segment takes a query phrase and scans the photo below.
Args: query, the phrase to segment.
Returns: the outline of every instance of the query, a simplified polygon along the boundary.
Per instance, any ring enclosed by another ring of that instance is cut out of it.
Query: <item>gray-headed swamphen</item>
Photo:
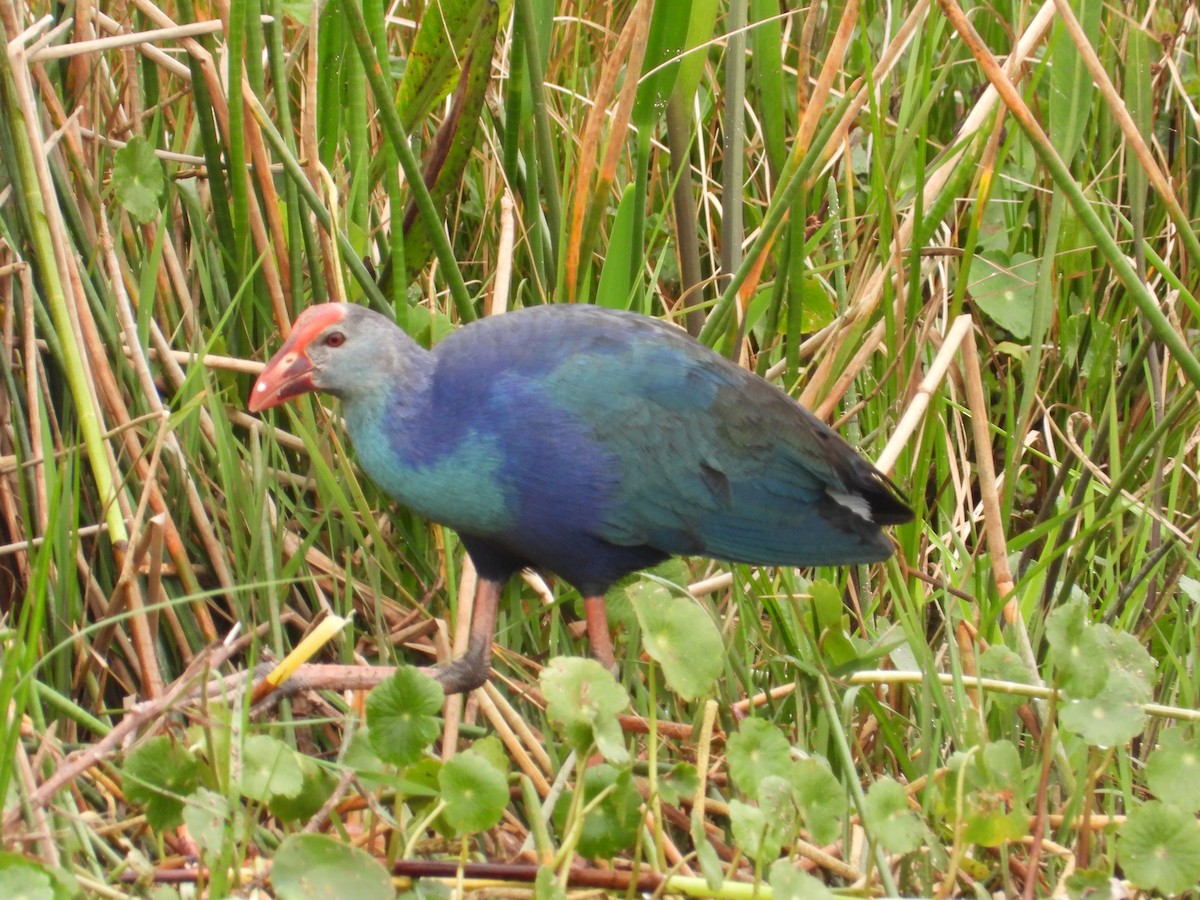
[[[555,573],[580,590],[585,600],[588,636],[596,658],[612,669],[615,660],[604,605],[604,593],[617,579],[675,555],[701,555],[728,561],[775,566],[809,566],[866,563],[886,559],[894,549],[880,527],[910,520],[912,513],[883,476],[827,426],[773,385],[734,364],[668,324],[640,315],[587,306],[545,305],[483,319],[463,327],[427,352],[387,318],[361,306],[329,303],[307,309],[255,384],[248,406],[256,413],[305,392],[322,391],[337,396],[361,466],[388,494],[423,517],[457,530],[481,578],[467,652],[436,674],[447,693],[472,690],[487,680],[499,598],[504,583],[523,566]]]

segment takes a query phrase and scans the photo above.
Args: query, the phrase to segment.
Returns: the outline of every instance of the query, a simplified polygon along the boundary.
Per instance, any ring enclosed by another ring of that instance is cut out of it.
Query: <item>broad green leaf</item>
[[[187,826],[188,832],[204,854],[212,855],[219,854],[227,839],[240,840],[242,836],[238,832],[239,818],[233,814],[227,797],[205,788],[200,788],[187,797],[182,812],[183,823]]]
[[[380,759],[372,745],[369,735],[369,728],[365,727],[355,730],[342,760],[345,766],[355,771],[359,779],[369,788],[394,786],[397,779],[394,767]],[[430,792],[435,794],[436,790]]]
[[[319,811],[336,787],[337,781],[333,774],[310,757],[298,753],[293,756],[302,775],[302,784],[300,790],[293,796],[275,794],[267,801],[271,814],[286,822],[306,821]]]
[[[970,755],[965,783],[969,790],[1001,792],[1010,806],[1022,804],[1026,798],[1026,780],[1019,751],[1010,740],[997,740],[984,745],[980,751]],[[950,767],[956,771],[968,758],[966,754],[953,754]]]
[[[1114,677],[1121,676],[1127,681],[1134,700],[1141,703],[1149,702],[1152,698],[1153,681],[1157,664],[1137,638],[1127,632],[1119,632],[1106,623],[1095,626],[1099,638],[1105,648],[1104,657],[1109,673],[1109,684]]]
[[[198,761],[187,749],[176,744],[167,736],[157,736],[146,741],[127,758],[123,771],[123,784],[126,797],[132,804],[145,804],[147,820],[155,830],[166,830],[181,825],[184,798],[198,788],[200,771]]]
[[[0,850],[0,894],[10,900],[68,900],[83,896],[79,885],[70,873],[61,869],[46,866],[21,854]]]
[[[115,152],[112,173],[112,184],[116,197],[124,209],[140,224],[145,224],[153,220],[159,213],[159,204],[165,188],[165,180],[161,163],[149,143],[143,137],[135,136],[122,148]]]
[[[958,771],[964,764],[968,766],[963,783],[967,791],[964,830],[966,840],[993,848],[1027,834],[1028,815],[1025,809],[1025,782],[1019,754],[1012,742],[1002,740],[989,743],[974,754],[959,753],[951,756],[950,767],[955,776],[943,782],[945,808],[944,814],[952,816],[957,803]]]
[[[304,26],[308,26],[314,8],[312,3],[304,0],[283,0],[281,7],[284,15],[295,20],[297,24]]]
[[[663,563],[623,579],[606,593],[606,608],[610,624],[623,626],[631,631],[640,628],[633,606],[632,596],[638,594],[642,589],[642,582],[649,576],[672,585],[680,585],[687,584],[690,576],[686,563],[680,558],[671,558]],[[581,616],[583,613],[582,600],[578,605]]]
[[[539,678],[546,701],[548,716],[562,727],[568,740],[577,752],[585,752],[594,744],[606,760],[617,765],[627,763],[629,756],[617,717],[629,704],[628,694],[607,670],[595,660],[559,657],[552,660],[541,672]]]
[[[566,900],[567,896],[565,891],[559,882],[556,873],[552,867],[545,865],[541,865],[537,872],[534,885],[534,900]]]
[[[1117,855],[1126,876],[1139,888],[1173,894],[1192,889],[1200,882],[1200,825],[1191,813],[1159,801],[1150,801],[1134,809],[1119,830],[1117,840]]]
[[[691,799],[694,795],[699,783],[698,773],[695,766],[689,763],[679,762],[669,771],[658,779],[658,786],[659,794],[666,803],[677,805],[682,797]]]
[[[500,738],[493,734],[476,740],[470,746],[469,753],[481,756],[490,762],[494,768],[507,778],[511,767],[511,759]]]
[[[1052,42],[1053,51],[1050,57],[1050,86],[1048,131],[1051,142],[1060,155],[1069,162],[1078,150],[1093,103],[1095,89],[1092,78],[1076,46],[1061,21],[1056,24]],[[1100,14],[1103,4],[1098,0],[1073,0],[1074,11],[1090,44],[1095,48],[1100,29]]]
[[[439,775],[441,798],[446,805],[443,815],[447,823],[459,834],[477,833],[489,829],[499,821],[508,802],[508,786],[503,772],[496,768],[489,759],[482,754],[467,751],[453,756],[442,765]]]
[[[317,898],[353,897],[357,900],[393,900],[395,892],[388,872],[375,857],[363,850],[319,834],[291,835],[281,843],[273,858],[271,869],[271,881],[276,896],[282,900],[311,900]]]
[[[837,314],[837,308],[834,298],[824,284],[814,276],[805,276],[800,283],[798,291],[793,294],[791,302],[801,304],[800,324],[805,333],[818,331],[833,321]],[[794,290],[789,282],[789,291]]]
[[[1150,755],[1146,764],[1145,776],[1147,785],[1158,798],[1190,812],[1200,809],[1200,742],[1179,727],[1162,732],[1158,746]]]
[[[1020,341],[1028,340],[1031,333],[1039,260],[1026,253],[1016,252],[1010,257],[1001,252],[989,252],[977,256],[970,272],[969,291],[974,302],[982,312]]]
[[[398,668],[394,675],[374,688],[367,697],[366,714],[371,745],[382,760],[402,766],[417,760],[438,735],[441,729],[440,720],[434,716],[441,710],[444,700],[444,691],[439,683],[410,666]]]
[[[1082,869],[1077,871],[1068,877],[1065,884],[1069,900],[1099,900],[1117,893],[1119,880],[1114,877],[1111,872],[1099,870]]]
[[[467,44],[489,0],[430,0],[421,17],[396,98],[396,106],[406,132],[412,132],[430,113],[436,104],[448,94],[458,77],[460,60],[465,57]]]
[[[782,23],[779,17],[779,5],[777,0],[751,0],[749,7],[749,22],[750,62],[752,69],[751,86],[758,96],[755,105],[773,178],[777,179],[783,167],[786,154],[786,130],[788,126],[788,100],[784,77]]]
[[[624,190],[609,235],[609,250],[603,265],[595,298],[595,305],[618,309],[629,309],[634,271],[634,264],[627,251],[632,242],[635,185],[631,184]]]
[[[797,867],[788,859],[778,859],[771,865],[768,878],[774,900],[835,900],[838,896],[817,879]]]
[[[845,632],[839,627],[823,631],[818,642],[819,650],[831,672],[838,674],[849,668],[854,668],[859,659],[859,652],[855,644]]]
[[[585,773],[583,787],[585,805],[589,805],[606,789],[612,788],[585,816],[576,850],[581,856],[592,859],[610,859],[634,845],[642,818],[642,799],[629,769],[618,769],[606,763],[588,768]],[[565,832],[570,824],[565,819],[571,804],[571,795],[565,795],[560,801],[555,812],[555,823],[560,832]]]
[[[436,209],[444,207],[447,197],[459,190],[467,163],[475,148],[481,120],[481,114],[491,76],[499,17],[498,3],[484,0],[470,22],[472,29],[466,45],[454,58],[455,66],[460,59],[463,67],[450,112],[443,121],[426,156],[423,176]],[[404,222],[405,234],[405,264],[410,282],[433,254],[432,229],[444,228],[442,221],[431,222],[419,215],[414,201],[406,211]],[[443,10],[452,5],[463,6],[462,0],[441,0]],[[401,90],[411,82],[407,71]],[[427,9],[423,24],[430,14]],[[466,0],[468,5],[476,0]]]
[[[781,845],[792,840],[799,829],[799,811],[793,786],[789,780],[778,776],[768,776],[759,783],[759,806],[765,816],[773,838],[778,840]]]
[[[834,583],[827,579],[822,578],[813,580],[809,588],[809,594],[812,600],[819,631],[833,628],[840,628],[846,613],[846,609],[843,594]]]
[[[728,738],[726,749],[726,758],[730,776],[737,788],[749,796],[757,799],[759,785],[763,778],[772,775],[787,777],[792,773],[791,746],[777,727],[763,719],[749,718],[742,722],[737,733]]]
[[[778,858],[782,845],[774,831],[771,827],[763,810],[737,800],[730,800],[729,805],[729,814],[734,844],[747,855],[761,863],[767,863]]]
[[[966,822],[963,832],[965,840],[986,847],[999,847],[1028,835],[1028,814],[1008,809],[1000,796],[990,795],[982,798],[982,802],[972,804],[966,812]]]
[[[705,609],[692,597],[679,595],[661,583],[646,579],[640,582],[640,590],[630,592],[631,601],[643,633],[643,641],[646,652],[661,665],[668,685],[686,700],[695,700],[709,691],[724,668],[724,646],[719,633]]]
[[[242,750],[240,790],[244,797],[264,803],[277,796],[296,797],[303,785],[303,774],[297,761],[295,751],[288,745],[276,738],[266,735],[252,735],[245,740]]]
[[[873,830],[873,837],[880,842],[889,853],[900,854],[909,853],[922,845],[925,835],[925,829],[921,820],[910,807],[907,793],[902,785],[890,778],[883,777],[870,787],[866,797],[866,807],[868,820]]]
[[[1094,625],[1084,624],[1080,643],[1099,647],[1091,666],[1075,666],[1072,671],[1082,669],[1090,687],[1093,669],[1099,669],[1104,675],[1103,687],[1094,695],[1080,699],[1070,698],[1060,707],[1060,718],[1064,727],[1076,732],[1093,745],[1104,747],[1120,746],[1135,737],[1142,729],[1146,715],[1143,705],[1151,699],[1151,681],[1156,664],[1136,638],[1126,633],[1119,633],[1106,624]],[[1064,680],[1064,690],[1067,683],[1077,683],[1077,679]],[[1096,664],[1095,660],[1103,660],[1103,665]]]
[[[723,883],[724,867],[721,859],[710,842],[704,828],[703,822],[698,819],[693,819],[690,831],[693,845],[708,888],[714,893],[720,890]]]
[[[797,804],[801,811],[805,827],[814,841],[819,844],[831,843],[841,832],[841,821],[846,808],[846,797],[844,789],[823,761],[816,758],[794,760],[789,776]]]
[[[1024,771],[1019,751],[1011,741],[999,740],[988,743],[977,758],[987,772],[986,784],[1009,791],[1015,804],[1023,804],[1027,796]]]
[[[20,900],[55,900],[56,894],[54,885],[49,874],[39,866],[31,864],[24,866],[11,866],[0,870],[0,890],[4,891],[6,897],[14,897]]]
[[[1086,612],[1081,602],[1072,601],[1051,612],[1046,623],[1046,637],[1051,649],[1060,688],[1074,698],[1094,697],[1099,693],[1108,678],[1108,669],[1104,661],[1102,642],[1086,617]]]
[[[631,117],[632,124],[642,133],[651,130],[663,113],[679,73],[680,57],[688,35],[689,17],[684,13],[682,0],[655,3],[651,16],[642,68]]]
[[[1131,23],[1125,31],[1126,57],[1123,68],[1122,88],[1124,101],[1129,114],[1142,138],[1149,144],[1153,141],[1154,119],[1154,75],[1152,62],[1158,59],[1162,49],[1157,37],[1137,24]],[[1126,159],[1125,168],[1131,220],[1144,223],[1147,196],[1148,174],[1130,141],[1123,141],[1121,145]]]
[[[1029,684],[1031,680],[1026,666],[1017,653],[1003,644],[992,644],[980,655],[978,665],[979,673],[982,677],[1021,684]],[[1014,707],[1028,701],[1023,696],[996,691],[992,691],[987,694],[990,701],[1004,708]]]
[[[1134,683],[1129,677],[1113,670],[1100,694],[1086,699],[1067,699],[1059,705],[1059,718],[1062,726],[1079,735],[1090,744],[1105,748],[1122,746],[1139,734],[1144,726],[1146,715]]]
[[[684,99],[687,108],[691,109],[691,102],[703,74],[708,55],[707,51],[700,46],[707,44],[713,36],[717,20],[718,8],[717,0],[693,0],[689,5],[688,27],[684,45],[684,52],[674,86],[674,92]],[[674,6],[670,2],[664,6]]]

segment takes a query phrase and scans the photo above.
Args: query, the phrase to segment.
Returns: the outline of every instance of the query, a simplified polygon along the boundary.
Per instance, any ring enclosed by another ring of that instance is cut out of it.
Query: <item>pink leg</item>
[[[463,656],[441,669],[435,670],[434,675],[442,685],[446,694],[465,693],[482,686],[488,679],[499,602],[503,584],[481,578],[478,585],[467,649]]]
[[[608,623],[604,596],[585,596],[584,603],[588,636],[593,655],[599,662],[611,671],[616,672],[615,656]]]

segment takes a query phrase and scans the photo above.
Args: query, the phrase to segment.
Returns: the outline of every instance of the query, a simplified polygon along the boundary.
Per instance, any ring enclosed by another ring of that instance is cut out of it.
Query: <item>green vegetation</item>
[[[1188,893],[1200,882],[1200,691],[1194,650],[1200,627],[1200,338],[1195,16],[1169,4],[848,2],[799,8],[765,0],[598,2],[433,0],[420,4],[138,1],[112,8],[0,0],[7,53],[0,62],[0,753],[4,817],[0,888],[15,896],[169,896],[191,881],[216,898],[267,884],[277,897],[426,895],[502,881],[561,898],[568,886],[717,897],[1107,894],[1111,877],[1149,893]],[[244,412],[250,383],[299,309],[332,298],[375,305],[428,345],[468,319],[538,302],[597,303],[667,317],[790,390],[889,471],[918,511],[889,563],[855,571],[768,571],[681,560],[613,590],[620,680],[584,657],[576,593],[535,580],[508,588],[492,683],[461,706],[409,667],[448,658],[473,580],[455,535],[397,509],[357,471],[333,408],[310,396],[258,419]],[[280,686],[262,677],[323,620],[330,623],[315,657]]]

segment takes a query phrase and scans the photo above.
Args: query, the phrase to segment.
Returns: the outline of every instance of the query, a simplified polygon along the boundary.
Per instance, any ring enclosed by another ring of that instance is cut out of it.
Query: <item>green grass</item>
[[[432,862],[512,864],[487,876],[525,884],[539,864],[541,896],[579,885],[720,897],[813,895],[798,871],[848,895],[1045,895],[1124,879],[1144,892],[1189,892],[1200,879],[1194,779],[1200,438],[1195,48],[1170,6],[1072,4],[1077,29],[1032,5],[854,4],[788,9],[760,0],[557,5],[541,0],[408,6],[258,3],[146,3],[54,33],[43,22],[0,62],[0,473],[0,746],[5,845],[0,886],[57,893],[172,895],[178,878],[222,896],[271,878],[284,897],[324,859],[337,880],[368,871],[356,895],[392,890],[350,843],[404,877],[477,878],[479,869],[434,869]],[[751,570],[688,559],[659,574],[696,595],[705,613],[662,621],[661,583],[644,578],[613,593],[621,682],[555,658],[585,656],[573,590],[515,582],[505,594],[492,685],[459,709],[392,682],[363,712],[369,665],[426,664],[447,656],[470,573],[455,535],[397,508],[358,472],[334,407],[308,397],[256,420],[244,411],[253,374],[303,307],[336,298],[380,307],[426,345],[490,309],[568,300],[632,308],[674,321],[785,387],[886,467],[917,510],[890,562],[852,572]],[[238,679],[282,658],[327,616],[350,618],[277,702],[252,711]],[[132,47],[66,43],[215,19],[222,27],[191,38],[168,32]],[[643,653],[650,638],[721,648],[680,671]],[[0,0],[6,42],[61,8]],[[569,727],[579,690],[631,704]],[[435,746],[382,713],[386,696],[424,716]],[[511,250],[502,245],[504,197],[513,198]]]

